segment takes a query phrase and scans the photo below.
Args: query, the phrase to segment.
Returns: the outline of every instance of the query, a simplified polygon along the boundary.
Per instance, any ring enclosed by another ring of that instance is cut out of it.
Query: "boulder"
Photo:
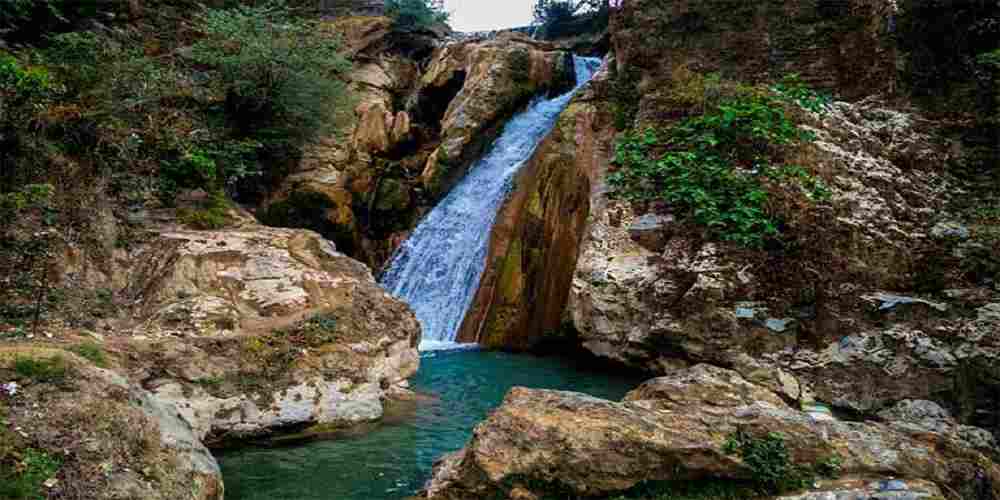
[[[845,483],[821,485],[826,493],[811,492],[784,498],[854,498],[835,495],[876,491],[900,495],[874,498],[920,498],[922,493],[948,491],[951,499],[1000,499],[1000,469],[990,458],[945,435],[929,432],[912,432],[885,424],[818,420],[786,406],[773,394],[767,395],[765,389],[753,388],[735,372],[700,367],[690,374],[672,374],[669,381],[652,381],[617,403],[576,393],[513,388],[501,406],[478,426],[468,446],[438,463],[423,496],[430,499],[503,498],[543,498],[546,492],[557,491],[573,497],[612,497],[645,482],[705,480],[753,480],[752,468],[736,454],[726,451],[728,441],[739,432],[742,436],[781,436],[792,464],[807,468],[836,456]],[[650,390],[650,386],[673,386],[682,395],[666,401],[660,398],[675,391]],[[720,404],[706,397],[717,391],[727,395]]]
[[[234,230],[209,232],[164,232],[137,255],[131,291],[136,303],[137,322],[120,348],[127,354],[126,371],[161,399],[173,403],[194,428],[197,437],[211,441],[270,433],[291,427],[318,424],[348,425],[378,419],[382,414],[382,399],[418,370],[419,325],[409,308],[380,289],[366,266],[339,253],[328,241],[309,231],[249,226]]]
[[[51,348],[2,346],[0,350],[0,380],[16,380],[18,389],[12,393],[0,391],[0,476],[12,465],[7,460],[31,453],[47,457],[46,462],[24,463],[20,474],[39,474],[39,463],[56,463],[51,477],[43,477],[40,494],[47,498],[86,499],[109,499],[134,498],[172,500],[222,500],[224,492],[221,473],[217,463],[173,405],[160,399],[111,371],[99,368],[69,352]],[[32,370],[23,367],[31,363]]]

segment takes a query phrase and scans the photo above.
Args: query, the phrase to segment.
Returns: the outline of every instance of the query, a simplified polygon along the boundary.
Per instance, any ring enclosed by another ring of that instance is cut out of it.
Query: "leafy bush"
[[[749,247],[760,247],[766,240],[778,237],[780,221],[768,210],[768,184],[791,180],[803,187],[810,198],[822,199],[830,195],[821,181],[814,178],[802,167],[784,164],[784,148],[815,138],[798,128],[787,115],[779,99],[764,92],[751,92],[725,101],[704,115],[684,119],[665,132],[650,129],[642,133],[628,133],[618,145],[615,160],[617,169],[608,179],[616,190],[614,196],[637,201],[663,201],[676,211],[707,227],[713,235]]]
[[[198,62],[216,69],[219,76],[211,82],[226,99],[226,108],[231,118],[241,125],[242,129],[268,141],[295,142],[308,139],[330,131],[336,123],[335,118],[347,114],[346,88],[341,78],[351,67],[341,52],[339,39],[323,34],[315,22],[293,18],[283,1],[274,1],[260,7],[242,6],[224,10],[214,9],[206,11],[200,18],[199,28],[207,37],[194,45],[194,57]]]
[[[418,30],[429,29],[435,25],[448,22],[449,13],[445,11],[442,0],[386,0],[386,14],[393,18],[397,27],[406,30]]]
[[[208,200],[195,208],[185,208],[178,211],[178,218],[184,224],[195,229],[206,230],[212,230],[224,228],[231,223],[229,212],[231,205],[229,201],[224,194],[220,192],[216,192],[210,196]]]
[[[22,356],[15,359],[14,368],[14,372],[20,377],[42,383],[61,383],[65,378],[68,371],[64,358],[58,356],[50,358],[40,359]]]
[[[15,500],[41,500],[46,498],[42,488],[44,482],[54,476],[62,465],[62,461],[59,457],[34,448],[28,448],[22,452],[5,457],[0,452],[0,498]]]
[[[792,74],[786,76],[778,83],[771,87],[772,91],[790,101],[794,102],[806,110],[817,113],[825,111],[832,102],[832,98],[826,94],[822,94],[814,90],[802,81],[798,74]]]
[[[533,8],[535,23],[542,27],[543,37],[549,39],[580,34],[586,31],[598,31],[607,26],[609,13],[609,5],[607,0],[537,0]],[[589,23],[584,23],[578,27],[574,25],[585,16],[590,16]]]
[[[724,452],[731,455],[739,455],[752,474],[752,479],[763,493],[778,494],[803,489],[812,484],[813,477],[810,472],[793,464],[783,436],[778,433],[770,433],[760,438],[756,438],[741,430],[730,436],[724,446]]]
[[[84,358],[92,362],[96,366],[102,368],[107,367],[107,360],[104,352],[101,346],[93,342],[84,342],[70,348],[70,351],[75,353]]]
[[[39,112],[54,96],[57,90],[48,71],[40,67],[26,67],[13,56],[0,52],[0,162],[5,166],[0,172],[0,193],[12,191],[21,185],[34,180],[31,170],[25,167],[23,158],[27,145],[32,139]]]

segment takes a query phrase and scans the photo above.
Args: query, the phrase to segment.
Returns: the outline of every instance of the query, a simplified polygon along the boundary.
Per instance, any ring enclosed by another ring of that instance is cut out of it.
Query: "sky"
[[[535,0],[444,0],[446,10],[452,14],[449,23],[456,31],[485,31],[529,25],[532,20],[532,8]]]

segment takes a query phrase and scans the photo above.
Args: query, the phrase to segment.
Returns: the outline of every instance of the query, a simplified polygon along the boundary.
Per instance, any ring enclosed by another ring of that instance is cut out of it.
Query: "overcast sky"
[[[532,20],[532,7],[535,0],[444,0],[446,10],[452,14],[449,22],[456,31],[484,31],[522,26],[530,24]]]

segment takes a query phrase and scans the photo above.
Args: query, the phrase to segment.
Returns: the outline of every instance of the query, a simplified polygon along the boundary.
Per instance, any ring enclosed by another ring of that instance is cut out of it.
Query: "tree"
[[[578,34],[579,28],[574,29],[573,25],[579,19],[585,16],[589,17],[592,22],[583,26],[583,31],[598,30],[606,26],[609,13],[609,4],[607,0],[537,0],[534,9],[535,23],[542,27],[545,38],[553,38],[567,35]]]
[[[447,22],[449,15],[443,5],[443,0],[386,0],[386,13],[395,20],[396,26],[403,29],[412,30],[428,29],[435,25]]]
[[[201,30],[207,37],[194,46],[194,56],[198,62],[214,68],[220,77],[214,83],[226,97],[226,108],[231,117],[245,124],[247,129],[266,128],[269,132],[293,139],[308,139],[329,130],[347,94],[345,85],[341,78],[350,68],[350,64],[342,54],[339,40],[322,32],[315,22],[292,18],[283,0],[257,7],[241,6],[230,9],[208,10],[201,18]]]

